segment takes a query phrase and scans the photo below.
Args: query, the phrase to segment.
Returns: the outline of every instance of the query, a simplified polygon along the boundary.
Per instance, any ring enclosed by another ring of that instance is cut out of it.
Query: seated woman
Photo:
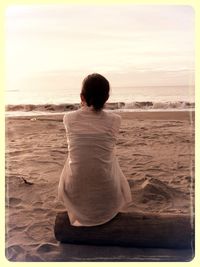
[[[132,199],[129,185],[119,166],[115,153],[115,146],[121,121],[121,117],[119,115],[103,110],[104,104],[108,100],[110,88],[109,83],[104,77],[99,74],[91,74],[85,78],[82,85],[81,98],[82,106],[79,110],[65,113],[63,120],[66,131],[68,146],[68,157],[61,174],[58,190],[59,199],[64,203],[68,213],[71,225],[76,226],[93,226],[103,224],[115,217],[118,213],[123,210]]]

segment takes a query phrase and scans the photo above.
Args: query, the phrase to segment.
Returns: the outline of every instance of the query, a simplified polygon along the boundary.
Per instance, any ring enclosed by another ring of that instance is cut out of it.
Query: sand
[[[191,260],[191,251],[185,250],[148,249],[114,247],[104,247],[80,245],[61,244],[55,240],[53,229],[56,213],[65,210],[63,206],[57,199],[57,188],[60,174],[67,156],[67,146],[65,132],[61,115],[51,115],[51,116],[17,117],[10,117],[6,119],[6,257],[11,261],[184,261]],[[135,112],[120,113],[123,120],[117,144],[117,153],[122,170],[132,185],[133,202],[129,209],[155,213],[172,213],[193,214],[194,198],[194,113],[180,112]]]

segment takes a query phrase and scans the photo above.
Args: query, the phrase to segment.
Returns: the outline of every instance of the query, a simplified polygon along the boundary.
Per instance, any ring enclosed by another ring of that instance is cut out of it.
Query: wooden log
[[[63,243],[83,244],[100,245],[106,245],[129,246],[138,247],[161,248],[173,248],[180,249],[193,247],[193,226],[189,215],[173,214],[162,214],[126,213],[120,213],[112,220],[102,225],[89,227],[77,227],[70,225],[70,224],[67,212],[62,212],[57,214],[54,229],[55,236],[57,240]]]

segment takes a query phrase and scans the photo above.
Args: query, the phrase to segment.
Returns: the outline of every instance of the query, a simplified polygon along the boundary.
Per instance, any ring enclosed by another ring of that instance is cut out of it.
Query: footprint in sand
[[[20,204],[21,203],[21,199],[12,197],[11,196],[8,200],[8,205],[11,206],[16,206]]]
[[[6,249],[5,253],[6,257],[9,261],[13,261],[17,260],[17,259],[19,255],[24,253],[26,251],[19,245],[12,245],[7,248]]]
[[[47,210],[47,209],[36,207],[37,208],[33,208],[32,212],[34,213],[32,214],[37,214],[37,216],[41,214],[44,214],[45,216],[45,214]]]
[[[33,206],[37,208],[42,206],[43,204],[43,202],[42,201],[38,201],[34,203]]]
[[[29,226],[26,230],[28,236],[34,240],[39,241],[45,240],[46,237],[50,234],[52,230],[52,226],[48,225],[48,223],[42,222],[44,223],[39,222],[41,223],[36,223]]]
[[[51,243],[43,243],[45,244],[41,244],[39,247],[38,245],[37,252],[41,253],[42,252],[49,253],[47,252],[55,251],[58,247],[59,246]]]
[[[6,220],[6,225],[7,223],[8,229],[16,230],[15,229],[16,227],[20,227],[24,228],[31,224],[32,222],[32,216],[27,213],[25,214],[28,216],[23,217],[24,211],[18,211],[14,210],[16,211],[15,213],[11,212],[10,211],[9,215]]]
[[[25,208],[23,207],[26,205],[21,204],[23,205],[19,205],[15,206],[16,211],[17,210],[21,210]]]

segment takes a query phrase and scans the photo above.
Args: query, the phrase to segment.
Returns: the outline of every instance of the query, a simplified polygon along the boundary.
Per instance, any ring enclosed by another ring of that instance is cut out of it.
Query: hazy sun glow
[[[99,72],[106,75],[115,86],[128,85],[173,85],[189,85],[194,84],[194,13],[192,8],[188,6],[167,6],[108,5],[104,6],[92,5],[43,5],[39,6],[33,5],[31,6],[13,6],[8,8],[6,14],[6,53],[7,89],[14,89],[18,86],[25,87],[31,78],[38,84],[48,80],[49,76],[54,77],[56,82],[61,84],[66,81],[71,86],[78,86],[85,75],[92,72]]]

